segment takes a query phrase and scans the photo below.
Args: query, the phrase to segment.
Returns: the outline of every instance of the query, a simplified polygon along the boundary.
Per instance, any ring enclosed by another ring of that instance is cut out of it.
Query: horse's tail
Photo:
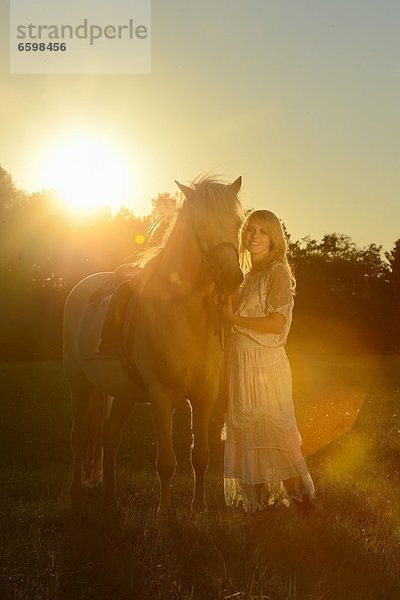
[[[111,405],[111,398],[104,393],[96,389],[93,389],[88,399],[87,414],[87,427],[84,445],[82,451],[82,480],[85,485],[94,486],[102,480],[103,468],[103,425],[109,413]]]

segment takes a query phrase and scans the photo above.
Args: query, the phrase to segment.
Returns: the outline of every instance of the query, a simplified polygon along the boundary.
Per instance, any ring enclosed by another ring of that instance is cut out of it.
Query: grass
[[[400,356],[292,356],[297,414],[305,449],[318,492],[317,513],[304,518],[292,510],[279,509],[272,513],[249,515],[224,508],[222,484],[222,446],[219,438],[222,416],[218,407],[210,426],[211,461],[208,483],[208,514],[192,516],[189,510],[191,491],[189,412],[185,404],[176,411],[174,435],[179,467],[173,482],[174,511],[162,518],[154,514],[159,490],[154,467],[155,448],[149,408],[139,405],[124,434],[119,463],[120,507],[114,513],[104,509],[95,490],[88,494],[87,503],[78,509],[70,508],[66,493],[70,471],[69,433],[70,421],[68,394],[59,363],[1,365],[2,390],[0,420],[0,451],[2,467],[0,477],[0,599],[50,600],[215,599],[292,600],[397,599],[400,595]]]

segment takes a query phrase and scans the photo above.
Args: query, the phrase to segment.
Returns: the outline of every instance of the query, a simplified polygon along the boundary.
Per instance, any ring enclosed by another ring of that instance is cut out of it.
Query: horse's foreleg
[[[159,512],[166,510],[170,507],[171,498],[170,495],[170,484],[176,468],[176,457],[173,449],[172,436],[172,404],[165,397],[152,402],[153,408],[153,420],[157,443],[157,470],[160,487]]]
[[[110,414],[104,425],[103,434],[103,496],[105,501],[109,503],[115,503],[117,495],[116,484],[116,457],[122,436],[122,430],[132,411],[133,407],[133,402],[125,398],[116,397],[113,402]]]
[[[205,477],[208,466],[209,458],[208,436],[209,422],[212,410],[212,406],[208,405],[203,398],[203,403],[192,406],[192,426],[193,436],[192,459],[192,463],[194,478],[194,487],[192,503],[192,510],[198,512],[205,511],[207,507],[205,496]]]

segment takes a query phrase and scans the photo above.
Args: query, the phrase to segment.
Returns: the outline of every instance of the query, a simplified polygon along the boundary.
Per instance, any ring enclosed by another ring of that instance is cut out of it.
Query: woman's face
[[[267,256],[270,250],[271,241],[266,231],[265,226],[262,221],[258,221],[257,219],[251,219],[248,224],[245,230],[243,240],[245,248],[250,252],[252,260],[261,260]]]

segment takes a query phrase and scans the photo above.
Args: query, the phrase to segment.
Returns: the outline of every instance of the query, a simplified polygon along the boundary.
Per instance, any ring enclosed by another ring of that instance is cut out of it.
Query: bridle
[[[203,263],[210,274],[215,284],[216,284],[215,279],[215,268],[212,263],[212,259],[215,254],[219,249],[223,247],[227,247],[233,249],[235,253],[238,261],[239,259],[239,255],[238,251],[236,247],[233,243],[229,242],[222,242],[217,244],[207,251],[203,251],[200,242],[198,241],[200,249],[202,256]]]
[[[210,275],[215,285],[215,289],[217,294],[217,301],[218,315],[216,328],[214,332],[214,336],[218,335],[220,346],[222,351],[225,351],[226,341],[229,331],[229,325],[223,317],[223,307],[226,301],[222,290],[219,290],[215,279],[215,267],[212,261],[213,257],[218,250],[224,247],[227,247],[233,249],[236,255],[238,262],[239,260],[239,254],[237,248],[233,243],[225,241],[217,244],[207,251],[204,250],[197,236],[196,236],[202,257],[203,264]]]
[[[200,240],[198,236],[195,235],[202,258],[203,265],[206,269],[211,277],[215,285],[215,288],[218,294],[224,294],[224,291],[219,289],[216,282],[216,272],[215,267],[212,260],[216,252],[220,249],[224,247],[231,248],[234,252],[239,264],[239,255],[238,250],[234,244],[227,241],[221,242],[212,247],[211,249],[207,250],[204,249]]]

